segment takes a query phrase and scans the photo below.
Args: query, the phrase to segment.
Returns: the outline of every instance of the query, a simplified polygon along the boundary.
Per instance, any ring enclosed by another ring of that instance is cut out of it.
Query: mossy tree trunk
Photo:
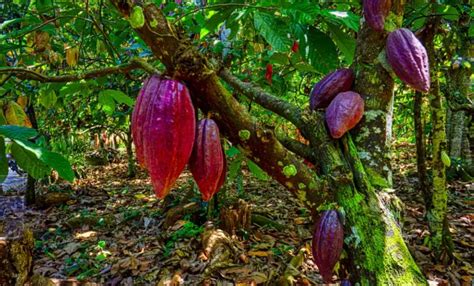
[[[393,93],[394,81],[389,73],[384,67],[384,50],[387,36],[389,31],[378,32],[373,30],[364,22],[358,32],[355,59],[353,66],[356,72],[355,89],[364,99],[365,111],[362,122],[352,132],[362,162],[369,179],[373,186],[379,189],[392,188],[391,148],[392,134],[393,99]],[[395,0],[392,4],[392,9],[387,20],[386,26],[392,29],[401,25],[402,21],[405,1]]]
[[[440,91],[438,75],[438,60],[436,56],[435,42],[435,38],[438,32],[440,21],[439,17],[432,17],[428,22],[421,36],[423,42],[427,51],[430,64],[431,86],[429,94],[429,98],[431,111],[432,135],[432,194],[429,202],[426,202],[427,208],[427,218],[431,234],[430,241],[433,250],[437,259],[449,259],[452,255],[452,244],[447,215],[448,191],[446,181],[446,164],[441,157],[447,157],[448,151],[446,137],[446,113],[444,103],[444,99]]]
[[[423,94],[420,92],[415,92],[414,107],[414,123],[416,143],[417,172],[418,177],[419,181],[419,188],[422,192],[425,204],[426,209],[431,209],[431,195],[429,179],[427,174],[426,157],[426,148],[424,132],[423,115]]]

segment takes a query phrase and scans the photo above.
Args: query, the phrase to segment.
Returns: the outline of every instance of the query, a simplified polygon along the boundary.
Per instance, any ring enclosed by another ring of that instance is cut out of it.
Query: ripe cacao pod
[[[137,98],[135,106],[132,115],[132,120],[131,124],[132,130],[132,137],[135,145],[137,161],[143,167],[145,167],[145,163],[143,147],[142,136],[144,123],[147,116],[148,107],[150,106],[150,102],[155,95],[158,90],[161,80],[159,76],[153,75],[145,81],[141,89]]]
[[[323,212],[316,224],[312,244],[312,250],[313,258],[325,283],[330,283],[332,279],[332,272],[334,267],[338,261],[342,250],[344,234],[342,225],[339,220],[337,211],[333,210],[329,210]]]
[[[330,104],[326,110],[325,118],[330,132],[331,136],[336,139],[341,137],[348,131],[357,125],[362,118],[364,111],[364,102],[361,96],[355,92],[349,91],[347,92],[339,93]]]
[[[169,192],[172,186],[183,170],[191,155],[195,132],[195,115],[188,89],[180,82],[169,79],[161,79],[155,76],[147,81],[142,89],[142,97],[135,108],[138,108],[131,131],[135,134],[134,141],[137,147],[141,145],[143,154],[144,164],[149,172],[155,193],[160,198],[164,198]]]
[[[311,110],[318,108],[324,108],[328,106],[335,96],[339,93],[347,91],[351,89],[353,82],[355,78],[353,71],[351,69],[347,69],[339,69],[327,75],[321,80],[315,84],[311,92],[310,99],[310,106]]]
[[[196,137],[191,157],[189,161],[189,166],[193,176],[196,181],[204,201],[209,201],[216,192],[218,192],[225,179],[222,176],[224,169],[224,164],[225,160],[220,140],[219,130],[217,124],[211,119],[204,119],[199,122],[196,133]]]
[[[363,4],[364,16],[367,23],[372,29],[380,32],[384,30],[385,19],[388,15],[390,11],[392,5],[391,0],[364,0]]]
[[[404,82],[416,90],[423,92],[428,92],[430,88],[430,75],[428,58],[426,50],[422,44],[410,30],[405,28],[401,28],[390,33],[387,39],[386,48],[386,53],[388,62],[391,66],[395,74]]]

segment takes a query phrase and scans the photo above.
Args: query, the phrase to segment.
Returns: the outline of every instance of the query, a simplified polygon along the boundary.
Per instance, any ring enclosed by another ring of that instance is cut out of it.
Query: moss
[[[366,122],[375,121],[373,120],[378,120],[379,117],[385,117],[385,112],[381,110],[369,110],[364,112],[364,118]]]
[[[306,187],[307,186],[303,183],[299,183],[298,186],[299,189],[305,189]]]
[[[248,140],[250,138],[251,134],[249,130],[240,130],[238,133],[239,137],[244,141]]]
[[[297,193],[297,197],[299,200],[301,202],[305,204],[307,203],[306,192],[302,190],[298,190]]]
[[[379,175],[379,173],[371,168],[366,167],[365,170],[369,178],[369,180],[374,187],[385,188],[390,188],[391,186],[390,182],[385,178]]]
[[[288,178],[289,178],[296,175],[297,173],[297,169],[295,165],[291,164],[286,166],[283,169],[283,174]]]

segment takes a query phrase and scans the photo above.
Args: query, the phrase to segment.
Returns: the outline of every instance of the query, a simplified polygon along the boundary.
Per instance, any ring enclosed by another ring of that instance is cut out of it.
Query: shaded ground
[[[49,189],[72,195],[66,204],[42,210],[27,210],[25,217],[35,232],[36,243],[33,273],[60,279],[72,278],[102,285],[195,285],[276,285],[276,281],[297,281],[299,285],[316,285],[322,282],[311,259],[310,248],[312,224],[307,210],[299,206],[298,202],[286,191],[275,183],[258,181],[247,174],[244,180],[244,192],[238,193],[233,183],[227,182],[225,191],[219,197],[220,205],[229,205],[241,199],[248,203],[258,218],[269,218],[272,223],[262,226],[252,224],[248,230],[238,231],[233,238],[207,222],[207,206],[200,202],[189,174],[182,175],[176,189],[165,201],[158,201],[151,192],[149,182],[143,172],[134,180],[126,179],[126,164],[113,164],[105,167],[92,167],[88,169],[86,178],[76,182],[72,187],[67,185],[54,185]],[[397,193],[406,204],[406,216],[404,220],[404,231],[411,250],[428,279],[435,285],[471,285],[472,266],[468,263],[473,261],[473,237],[472,184],[457,182],[450,184],[450,219],[456,250],[454,263],[447,267],[432,264],[428,248],[423,243],[428,234],[427,227],[423,221],[423,207],[421,194],[415,190],[414,165],[408,155],[410,150],[404,150],[397,156],[396,171]],[[214,219],[214,225],[218,225],[218,219]]]

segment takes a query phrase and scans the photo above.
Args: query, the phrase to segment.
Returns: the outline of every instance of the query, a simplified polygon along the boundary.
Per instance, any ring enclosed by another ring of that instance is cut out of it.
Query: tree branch
[[[235,76],[227,69],[223,69],[219,72],[219,76],[227,83],[247,97],[263,107],[283,117],[288,120],[294,124],[299,128],[303,127],[303,122],[300,109],[290,103],[286,101],[269,94],[259,87],[251,83],[243,82]]]
[[[66,75],[54,76],[48,76],[29,69],[23,68],[9,67],[5,68],[0,66],[0,74],[7,74],[11,76],[15,76],[21,79],[33,80],[45,83],[46,82],[69,82],[95,78],[109,75],[114,74],[126,73],[132,70],[137,69],[142,69],[151,74],[156,73],[160,73],[156,69],[145,61],[141,59],[132,59],[129,63],[107,68],[92,70],[82,73]]]
[[[316,173],[305,165],[293,154],[286,149],[276,138],[272,130],[262,128],[261,124],[253,117],[247,111],[231,94],[224,86],[215,71],[209,64],[207,58],[194,47],[191,41],[177,32],[175,26],[171,25],[157,5],[153,4],[146,4],[142,7],[145,18],[145,24],[141,27],[135,29],[138,34],[151,49],[156,57],[167,67],[167,74],[177,80],[181,80],[187,84],[196,105],[204,112],[211,112],[221,131],[233,144],[241,146],[244,153],[261,167],[265,171],[294,194],[298,196],[304,204],[316,214],[318,205],[332,198],[333,194],[328,191],[326,182],[318,177]],[[123,17],[127,18],[131,13],[134,4],[129,1],[111,0],[109,1],[119,10]],[[291,175],[286,171],[289,167],[297,171]]]
[[[289,150],[303,158],[308,160],[314,163],[315,162],[317,161],[316,157],[313,152],[310,146],[293,139],[290,138],[281,134],[277,133],[277,138],[279,142]]]

